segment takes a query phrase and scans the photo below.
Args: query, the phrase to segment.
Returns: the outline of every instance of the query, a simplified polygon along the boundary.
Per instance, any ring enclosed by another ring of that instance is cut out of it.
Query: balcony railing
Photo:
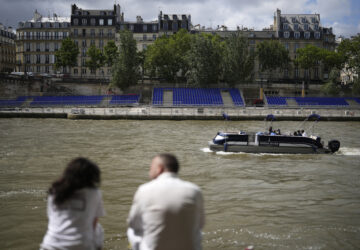
[[[66,38],[67,38],[67,36],[63,37],[65,36],[30,36],[32,37],[26,36],[19,36],[18,35],[17,40],[62,40]]]

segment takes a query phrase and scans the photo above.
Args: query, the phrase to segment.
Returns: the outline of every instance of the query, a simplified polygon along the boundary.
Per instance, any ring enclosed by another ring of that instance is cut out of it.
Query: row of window
[[[32,56],[27,54],[27,55],[24,56],[25,63],[28,64],[34,63],[39,64],[52,64],[56,62],[56,57],[53,55],[45,54],[47,55],[38,55],[40,54],[34,55]]]
[[[291,22],[294,23],[302,21],[300,22],[302,23],[308,23],[308,19],[304,17],[299,18],[295,17],[291,17]],[[314,17],[311,17],[311,22],[314,23],[318,23],[318,19]],[[281,17],[281,21],[283,22],[287,22],[287,18],[285,17]]]
[[[112,18],[106,19],[100,18],[102,19],[98,19],[98,23],[96,23],[96,19],[91,17],[89,25],[90,24],[92,26],[98,25],[102,26],[106,25],[111,26],[113,25],[113,20]],[[88,25],[88,20],[87,18],[77,19],[79,18],[74,18],[73,20],[73,24],[78,26],[81,20],[81,25]]]
[[[310,39],[310,32],[304,32],[304,38],[306,39]],[[316,39],[320,39],[320,32],[315,32],[314,34],[314,38]],[[294,38],[299,39],[300,37],[300,32],[294,32]],[[286,31],[284,33],[284,38],[289,38],[290,36],[290,32]]]
[[[68,28],[70,25],[70,23],[66,22],[32,22],[26,22],[24,26],[26,27],[24,28]]]
[[[74,29],[73,31],[73,35],[74,37],[78,37],[80,35],[84,37],[87,36],[87,30],[85,29],[80,30],[80,34],[78,29]],[[90,37],[95,37],[97,35],[101,37],[105,36],[103,35],[105,34],[103,29],[99,29],[97,34],[96,35],[95,29],[90,29]],[[113,35],[113,31],[112,29],[108,29],[108,30],[105,30],[105,32],[107,31],[107,36],[112,37]]]
[[[295,78],[299,78],[300,76],[300,70],[299,68],[295,68],[294,71],[294,76]],[[314,68],[314,75],[313,73],[314,78],[318,78],[319,76],[319,68],[315,67],[317,68]],[[304,77],[309,78],[311,77],[311,73],[310,70],[304,70]],[[284,76],[285,78],[289,77],[289,72],[290,74],[289,70],[285,69],[284,72]]]
[[[25,69],[26,72],[34,72],[35,69],[35,72],[40,73],[44,72],[45,73],[50,73],[51,69],[52,71],[52,66],[37,66],[33,68],[32,66],[26,66]]]
[[[55,31],[55,32],[46,31],[44,32],[20,32],[17,34],[17,38],[19,39],[24,38],[31,40],[36,40],[34,39],[41,40],[46,39],[44,40],[53,39],[62,39],[68,37],[68,35],[69,33],[65,31],[63,32],[59,32]]]
[[[283,25],[283,29],[286,30],[290,29],[290,25],[288,23],[284,23]],[[295,23],[293,26],[294,30],[299,30],[301,26],[299,24]],[[309,30],[310,28],[309,24],[305,24],[303,25],[302,26],[304,30]],[[314,26],[313,24],[313,29],[315,30],[319,30],[319,26],[320,25],[316,24]]]
[[[34,43],[24,43],[24,47],[25,51],[29,52],[32,51],[44,51],[42,52],[57,51],[60,47],[60,43]]]
[[[148,26],[148,24],[142,24],[142,26],[143,27],[139,26],[142,28],[142,32],[147,32],[149,29],[150,28],[152,28],[152,31],[155,32],[158,30],[158,24],[152,24],[149,28]],[[141,24],[121,24],[120,26],[120,30],[123,30],[127,28],[132,31],[136,30],[135,29],[135,25],[141,25]]]

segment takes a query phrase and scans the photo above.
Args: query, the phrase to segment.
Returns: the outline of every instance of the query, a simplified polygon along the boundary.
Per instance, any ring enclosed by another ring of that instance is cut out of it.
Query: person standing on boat
[[[178,176],[179,165],[176,157],[170,154],[161,154],[153,158],[149,172],[149,176],[151,181],[140,186],[135,195],[128,219],[128,223],[129,227],[127,233],[129,241],[133,250],[198,250],[202,249],[201,244],[201,231],[204,225],[204,217],[203,198],[200,188],[195,184],[181,180]]]
[[[302,129],[301,134],[303,137],[307,137],[307,133],[303,130]]]
[[[50,187],[47,205],[47,214],[49,219],[47,232],[40,247],[41,250],[58,249],[70,249],[89,250],[102,249],[104,234],[102,227],[98,222],[98,218],[105,215],[103,207],[101,191],[97,188],[100,182],[100,170],[97,165],[84,158],[76,158],[69,163],[61,178],[54,182]]]

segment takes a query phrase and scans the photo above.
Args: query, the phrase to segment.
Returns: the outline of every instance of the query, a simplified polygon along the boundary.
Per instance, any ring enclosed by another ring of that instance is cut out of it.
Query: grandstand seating
[[[268,105],[280,105],[282,106],[287,105],[286,99],[287,99],[286,97],[270,96],[269,97],[268,95],[267,100]]]
[[[79,105],[77,106],[86,105],[99,105],[103,99],[105,97],[101,95],[97,95],[95,96],[39,96],[33,97],[33,101],[30,104],[30,106],[57,106],[57,105],[61,106],[66,105],[64,106]]]
[[[332,106],[341,107],[350,105],[345,100],[350,98],[334,97],[286,97],[272,96],[268,96],[267,98],[267,102],[269,106],[284,106],[288,105],[287,100],[291,99],[295,100],[298,105],[301,106]]]
[[[132,94],[130,95],[114,95],[110,101],[109,105],[130,105],[137,104],[139,103],[140,95]]]
[[[173,95],[173,105],[176,106],[222,106],[224,105],[221,93],[224,90],[229,92],[233,102],[235,106],[244,106],[244,102],[238,89],[232,89],[210,88],[154,88],[152,102],[153,105],[163,105],[163,95],[164,91],[172,91]]]
[[[10,100],[0,100],[0,106],[3,107],[17,107],[21,106],[26,99],[28,97],[24,96],[20,96],[16,99]]]
[[[238,89],[232,88],[233,89],[228,89],[229,92],[232,98],[233,102],[235,106],[244,106],[244,102]]]

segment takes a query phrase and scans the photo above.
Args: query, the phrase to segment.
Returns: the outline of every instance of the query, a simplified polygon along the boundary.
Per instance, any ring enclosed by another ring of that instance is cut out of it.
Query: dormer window
[[[294,17],[291,18],[293,24],[294,23],[296,22],[296,18]]]
[[[308,30],[309,29],[309,25],[308,24],[304,24],[304,30]]]
[[[318,30],[319,29],[319,25],[317,24],[315,24],[314,27],[315,30]]]
[[[283,25],[283,29],[286,30],[288,29],[288,24],[286,23],[284,24]]]
[[[90,24],[93,26],[97,25],[96,24],[96,22],[95,18],[91,18],[90,20]]]
[[[297,39],[301,38],[300,37],[300,32],[294,32],[294,37]]]
[[[294,30],[298,30],[299,29],[299,25],[298,24],[294,24]]]
[[[315,39],[320,39],[320,32],[315,32],[314,35]]]
[[[284,38],[289,38],[290,34],[287,30],[285,33],[284,31]]]
[[[79,19],[75,18],[73,20],[74,25],[78,25],[78,20]]]
[[[305,23],[306,22],[306,18],[302,17],[301,19],[302,23]]]
[[[316,18],[314,17],[312,17],[312,23],[316,23]]]
[[[82,21],[82,25],[87,25],[87,19],[83,18]]]
[[[305,32],[304,35],[305,39],[309,39],[310,37],[310,32]]]

